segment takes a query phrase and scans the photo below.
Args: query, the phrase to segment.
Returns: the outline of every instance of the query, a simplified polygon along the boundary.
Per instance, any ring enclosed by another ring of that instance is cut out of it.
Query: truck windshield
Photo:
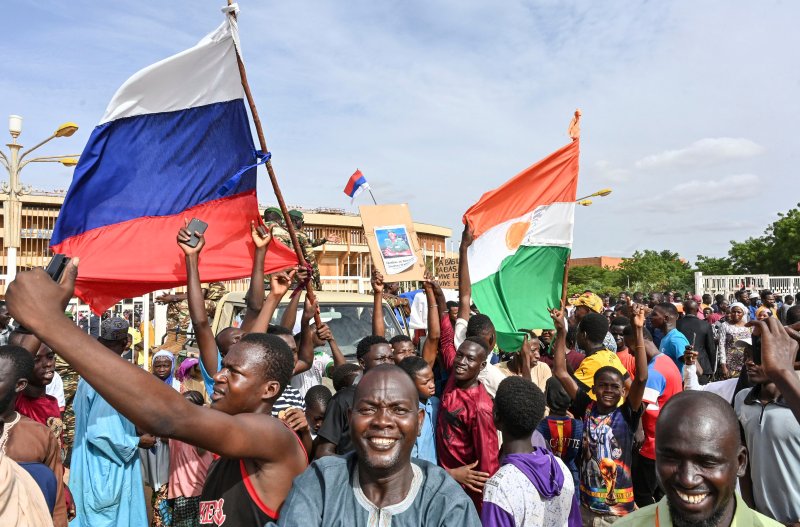
[[[373,307],[371,303],[327,303],[320,306],[320,316],[322,321],[330,327],[338,345],[342,352],[348,360],[355,360],[356,346],[361,339],[371,333]],[[392,313],[387,307],[383,305],[383,314],[385,329],[385,338],[388,340],[402,332],[400,325]],[[270,324],[279,324],[288,305],[282,303],[273,315]],[[234,327],[240,325],[244,315],[244,306],[236,306],[234,313]],[[293,333],[299,333],[302,313],[302,308],[298,308]]]

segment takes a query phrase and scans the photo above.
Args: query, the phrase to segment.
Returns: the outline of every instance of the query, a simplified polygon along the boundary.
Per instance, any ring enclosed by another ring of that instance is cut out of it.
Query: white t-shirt
[[[63,386],[63,382],[60,376],[57,372],[54,372],[54,376],[51,382],[46,387],[46,394],[55,397],[57,400],[60,408],[64,408],[66,404]]]
[[[290,385],[299,391],[304,398],[306,393],[311,387],[321,384],[327,368],[329,364],[333,362],[331,356],[327,353],[323,351],[315,351],[311,368],[308,370],[295,375],[291,378]]]
[[[513,517],[514,524],[519,527],[567,527],[575,491],[573,478],[566,466],[560,458],[555,458],[563,477],[563,484],[560,494],[550,499],[544,499],[529,478],[518,468],[512,464],[504,464],[487,482],[484,487],[483,500],[484,504],[491,503]]]

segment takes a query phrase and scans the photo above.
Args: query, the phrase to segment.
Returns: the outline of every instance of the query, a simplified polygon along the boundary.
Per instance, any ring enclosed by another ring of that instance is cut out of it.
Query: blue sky
[[[794,2],[613,2],[525,1],[483,2],[409,0],[404,2],[243,2],[239,28],[248,72],[284,195],[291,204],[355,209],[341,190],[356,167],[362,169],[380,202],[408,202],[415,220],[454,227],[457,244],[461,215],[480,195],[567,142],[566,128],[575,107],[583,110],[580,194],[612,186],[614,194],[576,212],[574,256],[629,255],[635,250],[669,248],[692,260],[698,254],[723,255],[731,240],[760,234],[767,225],[800,199],[800,179],[795,175],[800,147],[795,122],[800,113],[798,55],[800,6]],[[118,86],[136,70],[192,45],[221,22],[220,2],[177,0],[170,2],[116,0],[112,2],[16,2],[4,8],[3,74],[0,78],[0,117],[18,113],[25,118],[22,144],[32,145],[68,119],[82,126],[75,137],[53,141],[41,153],[79,153]],[[72,171],[59,166],[26,166],[22,181],[41,188],[67,188]],[[261,202],[271,201],[265,174],[259,188]]]

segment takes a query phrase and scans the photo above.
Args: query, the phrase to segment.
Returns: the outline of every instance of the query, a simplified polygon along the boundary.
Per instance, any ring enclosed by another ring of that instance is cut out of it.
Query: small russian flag
[[[351,197],[351,204],[359,194],[366,189],[369,189],[370,187],[366,179],[363,175],[360,170],[357,169],[350,178],[344,189],[344,193]]]

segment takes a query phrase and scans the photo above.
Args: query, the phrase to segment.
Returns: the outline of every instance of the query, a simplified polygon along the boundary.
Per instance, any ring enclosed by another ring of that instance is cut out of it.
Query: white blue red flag
[[[344,190],[344,193],[351,197],[351,204],[359,194],[365,190],[369,189],[370,187],[366,179],[363,175],[360,170],[357,169],[350,178]]]
[[[124,298],[185,284],[186,272],[183,254],[176,242],[176,236],[185,219],[197,218],[207,223],[205,248],[200,259],[200,279],[208,282],[246,277],[251,273],[253,248],[250,238],[250,221],[260,219],[256,191],[256,166],[269,158],[254,148],[237,62],[238,35],[235,18],[226,15],[227,20],[193,47],[141,70],[126,81],[112,99],[99,125],[94,129],[80,159],[55,227],[51,245],[54,252],[81,258],[76,293],[98,313]],[[295,254],[281,243],[273,243],[268,252],[264,271],[271,272],[297,264]]]

